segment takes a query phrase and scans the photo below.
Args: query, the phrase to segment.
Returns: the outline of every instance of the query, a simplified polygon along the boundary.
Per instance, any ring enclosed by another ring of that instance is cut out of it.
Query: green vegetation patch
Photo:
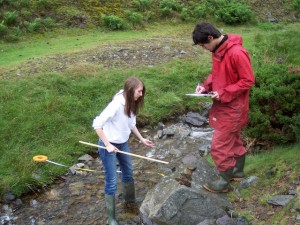
[[[299,74],[289,72],[289,68],[299,68],[300,56],[299,57],[300,46],[299,31],[294,28],[288,31],[283,27],[273,32],[258,34],[255,38],[255,42],[254,64],[253,62],[256,78],[256,84],[251,93],[250,104],[251,109],[250,114],[250,125],[247,131],[250,136],[258,139],[275,143],[280,143],[295,142],[300,140],[300,99],[296,96],[300,96],[300,83]]]

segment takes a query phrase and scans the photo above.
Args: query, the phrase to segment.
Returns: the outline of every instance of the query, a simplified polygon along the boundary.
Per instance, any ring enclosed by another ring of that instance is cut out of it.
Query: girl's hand
[[[116,147],[110,144],[111,145],[106,146],[107,151],[111,153],[112,152],[117,152],[118,150]]]
[[[144,137],[141,141],[143,144],[147,146],[152,148],[156,146],[152,143],[153,142],[147,139],[144,139]]]

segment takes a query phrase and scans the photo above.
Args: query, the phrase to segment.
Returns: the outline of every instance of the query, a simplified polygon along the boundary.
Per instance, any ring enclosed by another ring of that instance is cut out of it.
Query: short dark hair
[[[208,36],[212,36],[215,40],[215,38],[219,38],[221,36],[221,32],[209,23],[205,22],[201,22],[196,25],[193,32],[193,41],[195,45],[200,44],[204,44],[209,43],[209,41]]]

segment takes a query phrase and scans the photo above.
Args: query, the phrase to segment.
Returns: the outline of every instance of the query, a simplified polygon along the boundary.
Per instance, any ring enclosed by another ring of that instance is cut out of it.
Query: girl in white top
[[[154,144],[149,140],[142,137],[136,126],[136,116],[139,110],[144,104],[145,87],[142,81],[135,77],[129,77],[124,84],[124,89],[119,91],[113,98],[112,100],[101,113],[100,115],[95,118],[92,125],[99,137],[99,140],[98,144],[106,147],[106,150],[98,149],[99,156],[102,162],[105,174],[105,197],[108,216],[108,223],[111,225],[116,225],[117,223],[115,216],[115,196],[117,189],[116,159],[118,159],[121,171],[123,195],[125,202],[135,202],[135,195],[133,174],[131,157],[127,155],[118,153],[115,151],[117,150],[129,152],[128,139],[132,131],[143,144],[149,147],[154,147]]]

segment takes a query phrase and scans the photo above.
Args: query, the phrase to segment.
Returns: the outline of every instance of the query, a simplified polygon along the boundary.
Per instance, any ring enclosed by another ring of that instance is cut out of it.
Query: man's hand
[[[220,99],[218,92],[212,92],[210,93],[214,95],[211,96],[211,98],[216,100],[219,101]]]
[[[205,92],[205,88],[203,86],[199,85],[197,85],[195,92],[196,94],[200,94],[204,92]]]

